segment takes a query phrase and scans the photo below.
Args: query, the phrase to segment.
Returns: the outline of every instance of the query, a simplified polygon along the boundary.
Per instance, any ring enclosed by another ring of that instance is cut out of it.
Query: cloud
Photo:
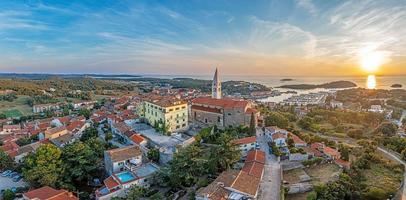
[[[381,52],[386,56],[385,60],[389,62],[391,56],[405,56],[406,48],[406,41],[404,35],[406,35],[406,4],[398,4],[398,1],[369,1],[349,1],[343,4],[332,11],[329,22],[331,26],[337,29],[334,37],[325,36],[322,42],[325,47],[330,47],[335,53],[347,56],[351,61],[358,61],[365,50]]]
[[[317,8],[316,7],[312,2],[312,0],[296,0],[294,1],[298,4],[296,5],[304,9],[309,12],[312,16],[316,16],[318,12]]]
[[[253,25],[251,31],[248,45],[252,50],[263,53],[267,54],[280,55],[295,55],[297,56],[304,55],[304,57],[313,57],[317,41],[315,36],[310,32],[305,31],[299,27],[293,25],[288,23],[275,22],[258,19],[258,18],[253,16],[251,19]]]

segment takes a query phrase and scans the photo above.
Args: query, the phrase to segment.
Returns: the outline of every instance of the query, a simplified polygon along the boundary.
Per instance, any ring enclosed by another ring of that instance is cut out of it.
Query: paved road
[[[403,120],[406,116],[406,110],[403,110],[402,114],[399,120],[397,125],[400,127],[402,126],[402,122]]]
[[[275,156],[271,154],[269,154],[269,147],[267,143],[266,139],[261,129],[257,129],[257,140],[260,146],[261,150],[265,152],[267,156],[264,172],[264,175],[260,185],[260,188],[258,198],[260,200],[279,200],[280,198],[281,176],[281,167]]]
[[[406,162],[399,158],[398,155],[395,154],[380,147],[377,148],[377,149],[382,152],[391,157],[398,162],[404,165],[405,166],[405,170],[403,184],[403,190],[401,200],[406,200]]]

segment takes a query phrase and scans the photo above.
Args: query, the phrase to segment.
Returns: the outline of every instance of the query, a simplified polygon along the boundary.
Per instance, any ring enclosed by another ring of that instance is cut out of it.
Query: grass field
[[[306,172],[312,179],[311,183],[314,185],[316,185],[322,183],[326,183],[333,180],[336,180],[341,172],[340,168],[335,164],[324,164],[320,165],[314,166],[307,168],[304,169]]]
[[[373,188],[380,189],[380,190],[392,193],[396,193],[396,191],[399,187],[403,177],[402,167],[398,168],[399,167],[385,167],[385,165],[388,166],[395,166],[398,164],[397,163],[388,159],[379,152],[380,157],[383,161],[383,163],[372,163],[370,169],[364,170],[364,174],[366,178],[365,183],[367,186],[367,188]]]
[[[17,96],[19,97],[12,102],[4,101],[0,101],[0,112],[6,114],[7,117],[17,117],[25,115],[29,115],[32,114],[32,109],[27,103],[28,96]]]

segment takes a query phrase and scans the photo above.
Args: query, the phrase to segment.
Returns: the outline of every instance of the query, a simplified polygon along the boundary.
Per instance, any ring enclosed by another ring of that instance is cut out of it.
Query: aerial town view
[[[0,200],[247,200],[406,200],[406,1],[402,0],[190,0],[186,1],[142,0],[1,0],[0,5]]]

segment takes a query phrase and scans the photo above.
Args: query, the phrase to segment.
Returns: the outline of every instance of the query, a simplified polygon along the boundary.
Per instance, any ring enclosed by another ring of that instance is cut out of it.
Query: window
[[[182,127],[185,127],[186,125],[187,124],[182,124]]]
[[[178,125],[177,124],[176,129],[179,129],[181,127]]]
[[[173,111],[173,109],[169,109],[169,112]]]
[[[229,113],[228,112],[228,116],[231,116],[233,114]]]
[[[207,118],[203,119],[205,120],[205,123],[209,123],[208,122]]]
[[[182,105],[182,109],[185,109],[187,107],[183,106]]]
[[[217,118],[217,122],[221,123],[219,122],[221,122],[221,117],[219,115]]]
[[[176,110],[179,110],[181,108],[177,107]]]

